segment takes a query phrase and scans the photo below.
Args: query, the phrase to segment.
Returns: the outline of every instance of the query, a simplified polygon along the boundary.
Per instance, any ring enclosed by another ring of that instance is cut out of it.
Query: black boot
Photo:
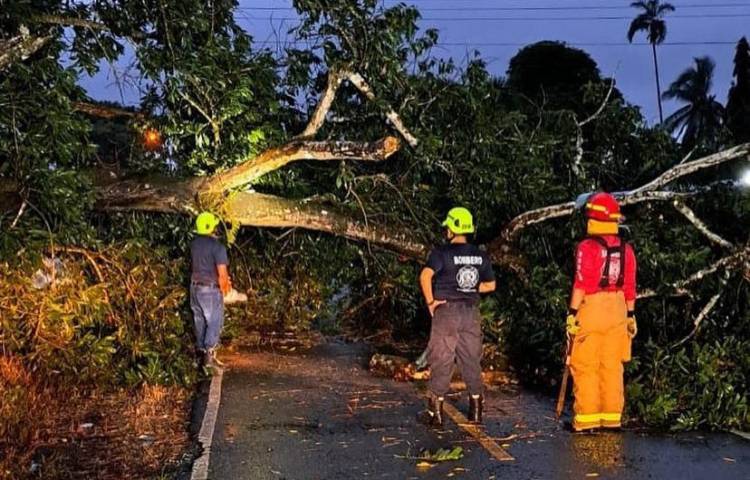
[[[469,421],[478,424],[482,423],[483,399],[482,394],[477,397],[470,395],[469,402]]]
[[[428,426],[441,428],[443,425],[443,405],[444,401],[442,398],[434,397],[430,397],[428,401],[428,408],[420,412],[418,418],[420,422]]]

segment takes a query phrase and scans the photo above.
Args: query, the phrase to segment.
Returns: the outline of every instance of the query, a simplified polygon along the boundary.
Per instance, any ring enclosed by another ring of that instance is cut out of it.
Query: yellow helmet
[[[195,222],[196,228],[195,232],[201,235],[208,235],[212,234],[220,222],[220,219],[215,215],[209,212],[203,212],[198,215]]]
[[[473,222],[473,217],[468,209],[461,207],[455,207],[448,212],[447,217],[442,224],[442,226],[446,227],[455,234],[460,235],[475,233],[475,228]]]

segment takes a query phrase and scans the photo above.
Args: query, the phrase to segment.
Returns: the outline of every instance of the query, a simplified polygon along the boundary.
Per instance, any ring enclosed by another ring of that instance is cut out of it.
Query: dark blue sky
[[[632,46],[627,43],[626,34],[631,19],[635,13],[627,1],[573,0],[413,0],[404,2],[419,7],[423,18],[419,24],[424,28],[436,27],[440,32],[440,48],[433,53],[463,61],[477,48],[493,73],[504,75],[510,59],[522,45],[542,40],[561,40],[584,49],[597,61],[604,76],[616,75],[618,86],[630,102],[642,107],[646,119],[651,123],[658,121],[651,46],[642,45],[646,38],[640,33]],[[717,62],[713,90],[720,102],[725,103],[731,80],[735,45],[741,36],[750,36],[750,0],[673,0],[677,11],[668,16],[668,35],[666,43],[659,48],[659,57],[663,90],[691,63],[694,57],[708,55]],[[270,42],[268,46],[284,41],[287,30],[294,24],[294,11],[290,9],[292,0],[240,0],[240,8],[237,13],[238,20],[258,42]],[[112,82],[112,74],[105,69],[96,77],[82,82],[92,96],[137,104],[139,96],[136,90],[126,88],[122,93]],[[665,116],[678,108],[677,103],[665,102]],[[396,4],[391,0],[385,0],[386,5]]]

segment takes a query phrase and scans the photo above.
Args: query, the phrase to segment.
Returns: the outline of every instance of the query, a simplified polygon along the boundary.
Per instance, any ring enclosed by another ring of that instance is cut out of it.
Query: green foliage
[[[560,42],[545,41],[536,43],[523,48],[510,60],[507,85],[540,107],[551,110],[568,109],[578,112],[583,106],[583,89],[587,84],[601,81],[599,70],[596,64],[586,52],[566,45]]]
[[[183,288],[172,283],[182,277],[181,263],[166,259],[158,251],[148,250],[136,245],[124,245],[101,253],[75,249],[63,256],[64,269],[53,273],[57,278],[51,287],[39,289],[33,286],[32,274],[39,265],[22,257],[15,259],[14,264],[0,263],[3,287],[0,297],[3,313],[0,323],[0,345],[7,356],[21,360],[39,377],[55,383],[74,385],[136,385],[144,382],[154,384],[191,384],[195,378],[190,332],[183,309],[185,293]],[[48,264],[37,271],[51,275],[51,270]]]
[[[680,430],[703,428],[745,428],[750,421],[750,412],[747,393],[750,370],[750,342],[730,337],[708,343],[692,343],[675,349],[665,350],[652,343],[646,345],[645,352],[649,361],[638,366],[639,375],[628,386],[628,397],[633,411],[649,424]]]

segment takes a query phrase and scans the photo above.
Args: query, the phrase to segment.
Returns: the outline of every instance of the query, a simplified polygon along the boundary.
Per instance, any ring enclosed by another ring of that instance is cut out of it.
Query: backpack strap
[[[592,240],[599,244],[604,250],[607,254],[605,263],[599,283],[599,288],[605,288],[609,286],[609,275],[611,255],[610,252],[610,248],[606,241],[602,237],[596,236],[591,236],[587,238]]]
[[[621,239],[619,247],[620,259],[620,268],[618,278],[616,284],[617,288],[622,288],[624,285],[624,278],[626,267],[625,269],[626,261],[626,251],[627,243]],[[608,254],[608,262],[609,260],[609,252]]]

